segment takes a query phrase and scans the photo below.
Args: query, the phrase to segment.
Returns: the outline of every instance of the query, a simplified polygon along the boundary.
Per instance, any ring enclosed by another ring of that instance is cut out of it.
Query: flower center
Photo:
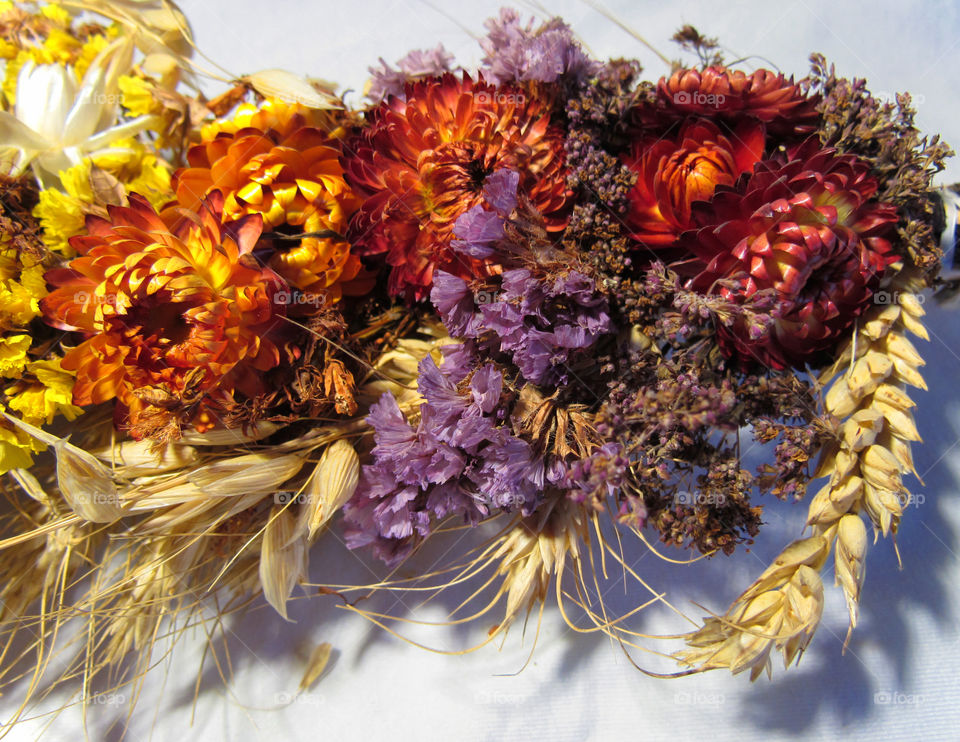
[[[161,343],[175,346],[187,340],[190,334],[191,326],[186,321],[184,317],[185,310],[189,308],[177,303],[164,303],[144,310],[146,315],[144,325]]]
[[[481,192],[485,181],[492,171],[486,166],[481,159],[474,159],[465,167],[469,178],[469,184],[472,191],[477,193]]]

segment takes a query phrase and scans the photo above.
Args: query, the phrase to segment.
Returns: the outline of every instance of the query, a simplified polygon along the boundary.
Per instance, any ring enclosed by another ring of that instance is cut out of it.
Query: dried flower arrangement
[[[633,571],[640,596],[628,615],[609,615],[597,586],[607,558],[629,571],[609,533],[721,558],[762,535],[764,497],[807,502],[809,535],[790,544],[722,616],[708,616],[674,655],[682,672],[769,670],[774,650],[793,663],[812,639],[824,605],[820,571],[830,557],[856,627],[868,533],[893,535],[910,496],[904,478],[915,473],[910,446],[919,440],[908,388],[924,388],[921,357],[908,336],[924,338],[922,292],[936,282],[942,258],[934,177],[951,151],[917,131],[908,95],[883,103],[815,55],[805,80],[727,66],[716,42],[685,26],[674,39],[701,61],[650,83],[635,60],[593,61],[561,19],[526,23],[511,10],[488,22],[481,70],[461,70],[442,46],[374,67],[363,105],[351,108],[327,86],[274,70],[240,78],[215,99],[187,91],[200,73],[187,21],[171,2],[2,2],[4,196],[0,218],[0,373],[4,378],[0,452],[5,500],[0,556],[9,579],[0,586],[0,623],[8,650],[29,630],[36,666],[27,696],[34,694],[63,625],[81,623],[84,640],[63,680],[116,669],[121,684],[149,667],[156,638],[209,611],[221,615],[262,596],[285,618],[292,590],[305,579],[310,545],[331,527],[393,568],[446,530],[497,524],[496,534],[431,575],[385,576],[374,585],[324,584],[352,611],[389,628],[391,620],[355,598],[373,591],[476,586],[465,621],[502,611],[484,644],[555,599],[577,603],[597,630],[632,648],[641,637],[627,619],[660,597]],[[749,469],[740,450],[745,435],[768,454],[759,469]],[[11,662],[0,666],[3,683],[23,682]]]

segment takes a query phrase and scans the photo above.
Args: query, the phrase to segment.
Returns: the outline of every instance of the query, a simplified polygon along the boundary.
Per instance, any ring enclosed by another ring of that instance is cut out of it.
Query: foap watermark
[[[881,691],[874,694],[874,705],[921,705],[924,701],[924,696],[920,694],[910,694],[897,691]]]
[[[127,696],[123,693],[113,692],[97,693],[88,699],[88,704],[99,706],[118,706],[126,704],[127,700]]]
[[[90,91],[85,94],[82,97],[85,102],[89,102],[95,105],[104,106],[112,106],[122,104],[122,95],[117,93],[112,93],[94,92]]]
[[[119,495],[115,492],[96,492],[88,493],[74,493],[73,498],[78,504],[107,505],[120,505]]]
[[[320,694],[309,692],[297,693],[281,692],[274,695],[274,701],[277,705],[284,706],[294,705],[317,706],[323,705],[324,697]]]
[[[509,510],[521,509],[527,502],[527,497],[520,493],[505,493],[496,498],[500,507]]]
[[[85,291],[79,291],[74,293],[73,298],[75,304],[86,306],[90,304],[104,306],[116,307],[118,303],[118,296],[114,294],[102,294],[92,293]]]
[[[724,107],[726,98],[723,94],[708,93],[704,93],[700,91],[679,91],[673,95],[673,100],[676,105],[693,105],[720,109]]]
[[[326,303],[324,295],[316,293],[296,291],[284,291],[273,293],[273,300],[275,304],[286,306],[301,305],[319,307]]]
[[[896,291],[891,292],[885,291],[876,291],[873,296],[873,302],[878,305],[889,305],[900,304],[903,296],[911,296],[917,303],[922,304],[926,299],[925,295],[921,294],[907,293],[903,293]]]
[[[691,706],[695,705],[700,706],[719,706],[725,703],[725,697],[723,693],[679,692],[674,695],[674,703],[677,705]]]
[[[918,507],[925,505],[926,498],[923,493],[918,493],[900,492],[896,496],[903,510],[909,506]]]
[[[304,505],[308,503],[309,498],[307,494],[302,492],[284,491],[277,491],[273,496],[274,504],[284,506],[282,505],[295,504]]]
[[[474,301],[477,306],[492,304],[496,301],[496,294],[492,291],[480,291],[475,293],[474,294]]]
[[[714,493],[694,492],[682,490],[675,493],[674,498],[675,505],[698,506],[723,505],[726,501],[726,496],[720,493]]]
[[[523,93],[516,91],[507,92],[501,91],[478,91],[474,94],[474,98],[478,104],[487,104],[496,103],[502,105],[524,105],[526,102],[526,97]]]
[[[476,694],[476,701],[481,704],[486,704],[508,706],[518,706],[525,702],[526,698],[523,695],[514,693],[508,693],[501,691],[482,691]]]

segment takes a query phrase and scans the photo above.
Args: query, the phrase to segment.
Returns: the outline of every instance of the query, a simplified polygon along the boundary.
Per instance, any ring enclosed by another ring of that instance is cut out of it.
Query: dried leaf
[[[319,91],[313,84],[305,78],[288,71],[279,69],[270,69],[242,77],[241,82],[249,85],[264,97],[277,99],[290,103],[298,103],[312,109],[333,109],[342,108],[340,101],[330,94]]]
[[[90,170],[89,181],[93,196],[95,205],[105,207],[109,205],[126,206],[128,201],[126,191],[120,180],[107,171],[93,164]]]

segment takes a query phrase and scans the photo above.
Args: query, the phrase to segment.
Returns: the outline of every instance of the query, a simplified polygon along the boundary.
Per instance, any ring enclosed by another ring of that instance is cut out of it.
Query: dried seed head
[[[353,495],[357,487],[359,476],[359,458],[353,446],[346,440],[340,439],[329,446],[324,452],[306,486],[307,504],[303,511],[308,539],[312,542],[320,530]]]
[[[865,558],[867,543],[866,529],[862,520],[858,515],[848,514],[840,518],[837,527],[837,538],[835,564],[836,583],[842,587],[845,595],[850,616],[850,625],[848,633],[856,626],[858,618],[858,607],[861,590],[865,575]]]
[[[60,438],[53,446],[57,461],[57,476],[58,488],[71,509],[82,518],[91,522],[108,523],[118,520],[123,514],[116,483],[110,473],[99,461],[96,457]]]
[[[298,534],[296,518],[283,506],[275,505],[264,531],[259,570],[260,579],[264,597],[284,619],[288,619],[286,604],[297,582],[307,574],[307,554],[305,541]]]
[[[309,108],[318,109],[335,109],[342,108],[340,101],[332,95],[320,90],[306,78],[281,69],[267,69],[241,78],[241,82],[249,85],[261,95],[267,98],[273,98],[292,103],[299,103]]]
[[[197,461],[199,457],[197,449],[189,445],[171,444],[163,446],[158,450],[153,442],[148,440],[126,440],[113,445],[90,449],[90,453],[114,468],[115,475],[128,479],[141,476],[148,476],[184,468]]]
[[[190,444],[198,446],[238,446],[267,437],[279,430],[280,426],[270,422],[262,421],[245,429],[235,428],[210,430],[204,433],[199,433],[193,430],[185,430],[179,440],[180,443]]]
[[[306,669],[299,685],[299,692],[308,691],[317,681],[320,678],[327,666],[332,652],[332,645],[327,642],[323,642],[315,647],[308,661]]]

